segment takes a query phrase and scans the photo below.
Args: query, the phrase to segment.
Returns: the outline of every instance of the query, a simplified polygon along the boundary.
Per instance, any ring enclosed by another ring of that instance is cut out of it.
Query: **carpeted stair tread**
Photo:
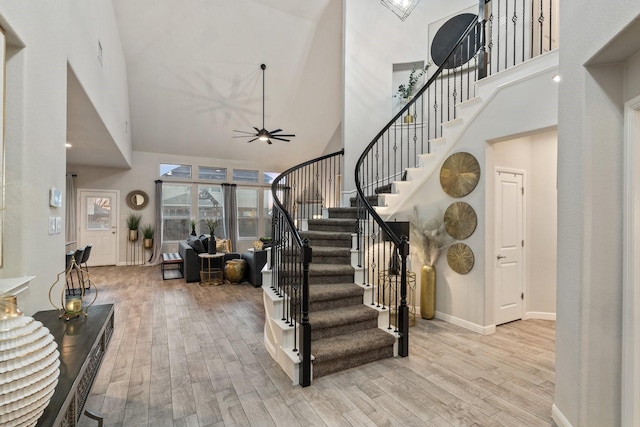
[[[337,247],[312,247],[313,260],[315,260],[316,256],[350,256],[351,252],[351,248]]]
[[[354,277],[355,271],[352,266],[344,264],[324,264],[312,263],[309,267],[309,283],[314,284],[350,283],[354,283]]]
[[[310,246],[314,249],[320,247],[336,247],[351,248],[352,244],[352,233],[348,232],[322,231],[301,231],[300,236],[309,240]]]
[[[346,247],[327,247],[319,246],[317,247],[313,247],[313,263],[318,264],[350,264],[351,260],[351,249]]]
[[[392,183],[391,183],[378,187],[374,190],[375,194],[390,194],[392,191]]]
[[[377,328],[378,311],[362,304],[355,306],[343,307],[327,310],[313,311],[310,315],[309,319],[312,326],[312,336],[318,329],[329,328],[341,325],[348,325],[363,322],[372,321],[372,328]]]
[[[336,218],[336,219],[340,218],[344,219],[347,218],[351,219],[356,220],[358,216],[357,208],[349,207],[341,207],[337,208],[329,208],[328,211],[329,218]]]
[[[309,231],[317,231],[340,232],[351,233],[356,232],[356,221],[352,219],[343,219],[326,218],[322,219],[312,219],[308,220],[308,227]]]
[[[313,237],[318,239],[325,240],[344,240],[346,239],[351,240],[351,232],[339,232],[317,231],[309,230],[307,231],[300,231],[299,233],[301,236],[309,239],[311,244]]]
[[[323,310],[329,310],[334,308],[345,307],[363,304],[364,292],[363,288],[353,283],[329,283],[327,284],[310,284],[309,298],[310,310],[311,313]]]
[[[378,196],[379,195],[376,194],[367,196],[366,197],[367,200],[371,206],[378,206],[379,201]],[[351,197],[350,200],[350,206],[353,207],[357,207],[357,197]]]
[[[313,363],[327,362],[333,360],[352,357],[357,354],[389,346],[391,347],[391,357],[393,354],[393,347],[395,340],[394,336],[378,328],[373,328],[365,330],[333,337],[321,339],[313,342],[312,353],[315,359]]]
[[[309,276],[317,276],[322,275],[333,276],[338,275],[353,274],[355,270],[351,265],[339,264],[317,264],[311,263],[309,266]]]
[[[323,301],[327,301],[336,300],[353,297],[359,297],[361,301],[364,294],[363,288],[353,283],[343,283],[335,284],[328,283],[330,284],[314,285],[310,285],[309,298],[311,304]]]

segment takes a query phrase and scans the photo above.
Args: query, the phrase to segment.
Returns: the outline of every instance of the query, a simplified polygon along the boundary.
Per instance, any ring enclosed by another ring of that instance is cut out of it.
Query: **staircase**
[[[305,231],[300,231],[300,237],[309,240],[313,253],[313,262],[309,267],[309,321],[311,325],[312,375],[314,379],[357,366],[397,355],[397,334],[388,328],[389,314],[387,309],[371,306],[373,287],[355,283],[357,251],[353,249],[355,228],[357,223],[357,208],[326,208],[323,218],[303,221]],[[297,349],[299,342],[291,325],[278,318],[284,304],[288,304],[270,288],[272,278],[270,268],[263,271],[263,286],[268,319],[265,323],[265,341],[271,354],[295,383],[299,383],[300,373],[300,359]]]
[[[313,378],[319,377],[381,359],[394,356],[395,336],[379,328],[378,323],[379,311],[363,304],[365,288],[354,283],[354,269],[351,265],[351,252],[352,236],[357,222],[357,210],[353,208],[330,208],[328,212],[328,218],[308,220],[308,231],[300,232],[301,237],[308,239],[313,251],[313,262],[310,267],[309,278],[310,317],[313,364]]]

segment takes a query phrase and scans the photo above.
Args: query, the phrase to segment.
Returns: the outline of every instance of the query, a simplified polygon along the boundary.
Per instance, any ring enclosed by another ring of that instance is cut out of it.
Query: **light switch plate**
[[[49,217],[49,221],[48,234],[51,235],[55,234],[56,228],[56,224],[55,217]]]

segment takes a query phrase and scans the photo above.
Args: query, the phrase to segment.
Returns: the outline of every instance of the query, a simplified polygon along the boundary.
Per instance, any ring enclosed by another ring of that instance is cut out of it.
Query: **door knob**
[[[498,255],[497,254],[497,259],[499,260],[505,258],[506,258],[506,256]]]

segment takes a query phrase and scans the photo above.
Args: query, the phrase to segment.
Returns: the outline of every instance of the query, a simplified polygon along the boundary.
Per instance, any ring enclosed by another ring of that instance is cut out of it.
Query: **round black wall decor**
[[[465,13],[455,16],[444,23],[437,31],[434,37],[430,48],[431,52],[431,58],[434,63],[438,67],[444,63],[448,55],[464,32],[472,22],[477,21],[477,15],[470,13]],[[468,62],[475,54],[478,51],[480,39],[476,35],[476,31],[472,30],[463,43],[460,50],[455,53],[447,62],[444,68],[449,69],[458,67]]]

